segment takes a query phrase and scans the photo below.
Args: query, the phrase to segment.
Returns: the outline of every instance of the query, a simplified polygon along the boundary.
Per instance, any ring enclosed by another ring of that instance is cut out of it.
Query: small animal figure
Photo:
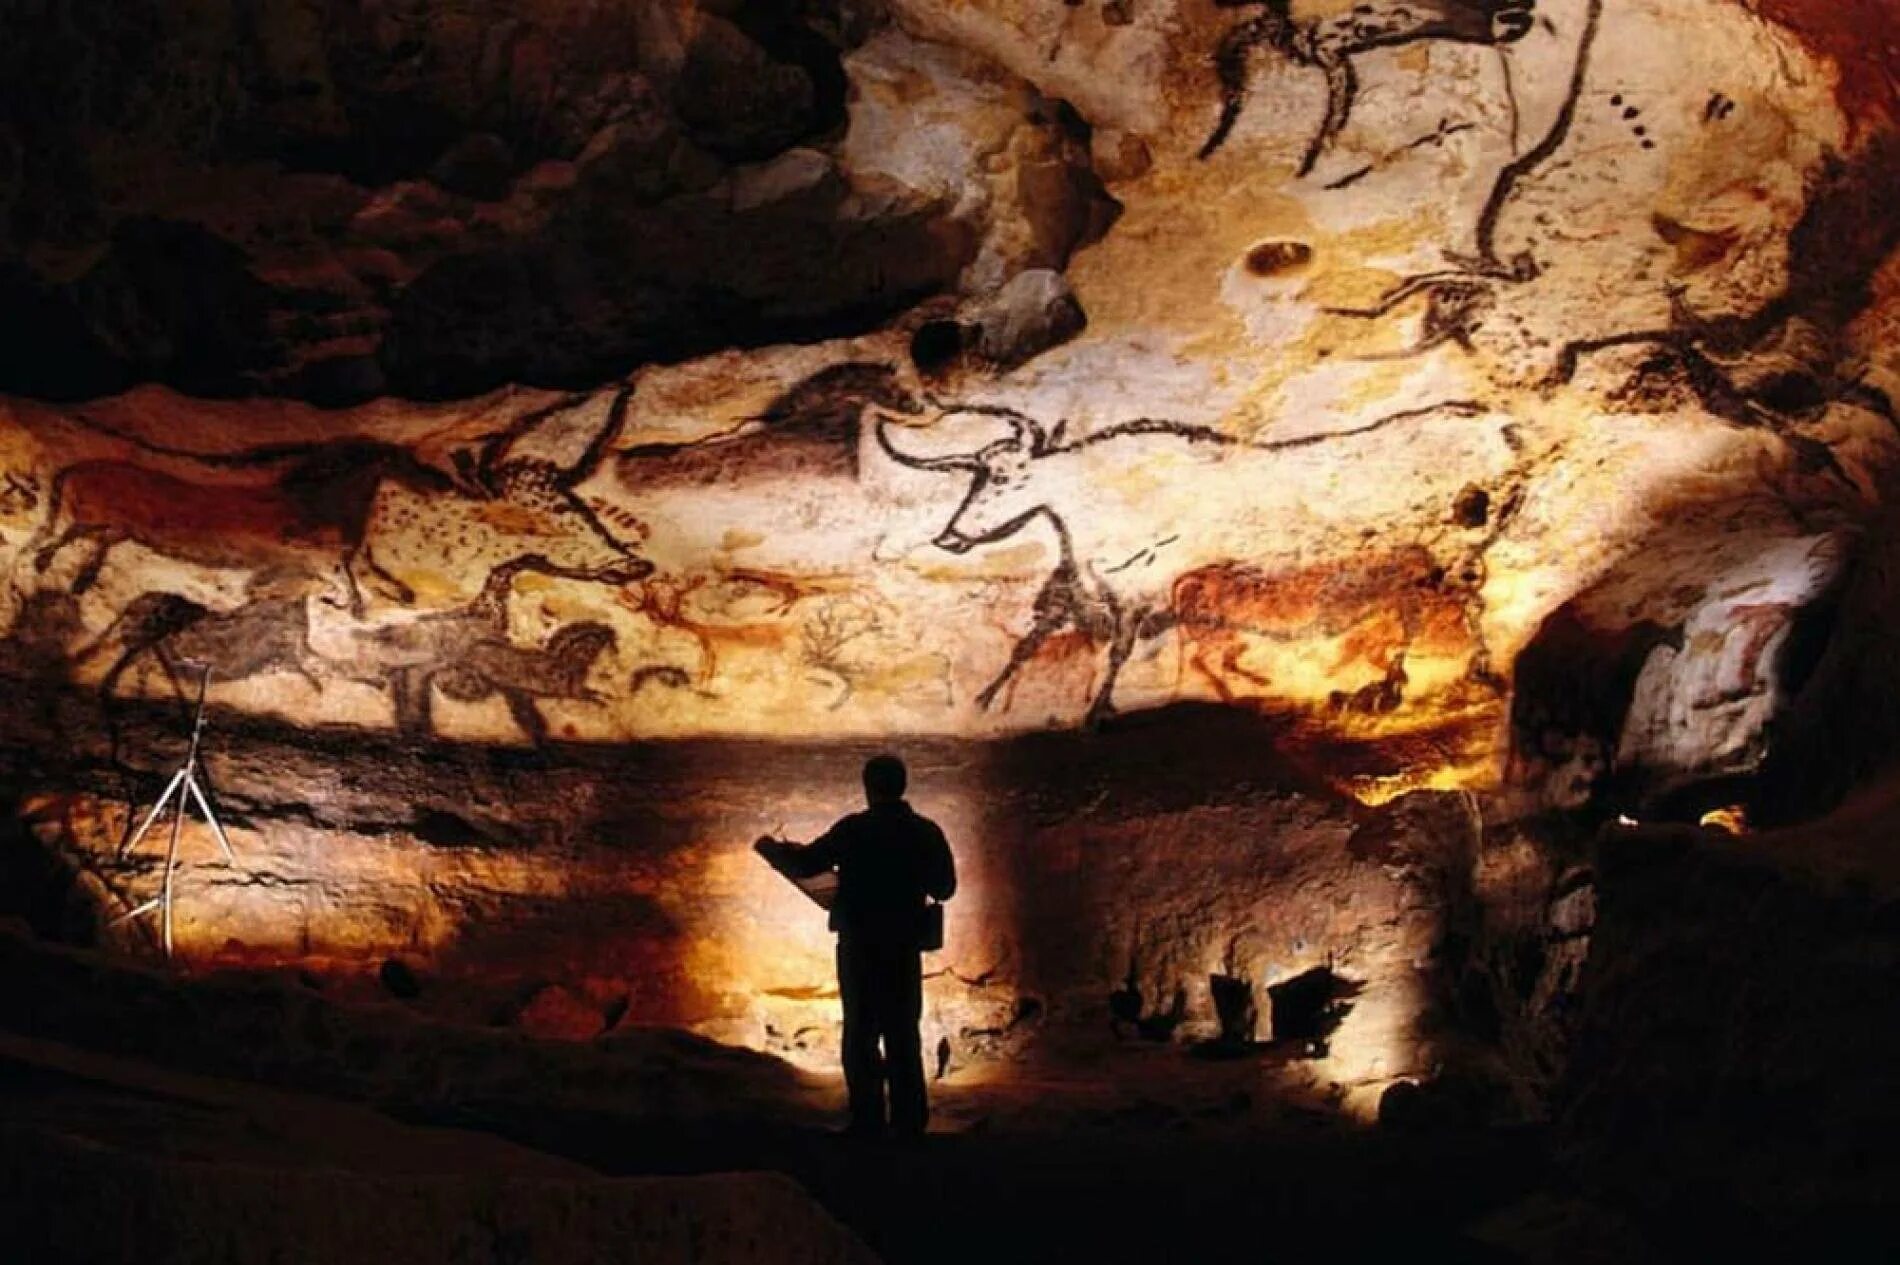
[[[614,631],[603,623],[587,621],[561,627],[542,648],[522,648],[498,636],[464,646],[455,659],[443,664],[412,667],[397,672],[393,678],[398,725],[406,732],[425,736],[433,732],[431,687],[440,688],[445,697],[471,704],[499,695],[526,736],[538,746],[548,739],[547,727],[535,705],[540,699],[600,700],[584,683],[597,660],[618,643]]]

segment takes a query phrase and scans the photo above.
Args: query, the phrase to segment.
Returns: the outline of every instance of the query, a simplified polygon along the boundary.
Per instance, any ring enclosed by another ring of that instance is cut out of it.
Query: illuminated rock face
[[[751,25],[682,4],[455,15],[425,7],[317,28],[212,29],[153,13],[160,45],[189,66],[235,65],[231,88],[181,77],[159,111],[103,85],[157,82],[107,58],[84,83],[115,142],[79,157],[62,115],[12,117],[3,136],[36,173],[15,195],[3,295],[17,344],[0,432],[0,621],[22,690],[12,731],[88,857],[110,847],[96,715],[56,725],[62,710],[167,694],[166,667],[208,662],[226,763],[257,741],[284,764],[243,773],[251,862],[310,901],[236,882],[196,907],[187,952],[370,959],[405,951],[453,972],[458,946],[529,908],[611,926],[616,970],[559,925],[511,933],[465,968],[564,978],[587,1005],[797,1044],[765,997],[809,1007],[826,974],[823,935],[742,849],[779,816],[807,835],[853,799],[845,738],[1002,762],[925,787],[971,849],[953,970],[1008,986],[950,1001],[958,1029],[1008,1029],[1020,998],[1105,997],[1132,965],[1149,1000],[1231,966],[1257,983],[1380,943],[1389,965],[1422,957],[1431,927],[1380,931],[1410,899],[1346,845],[1364,823],[1345,806],[1207,804],[1121,814],[1034,811],[1036,787],[1097,784],[1087,743],[1048,765],[991,755],[1032,734],[1202,703],[1251,717],[1314,778],[1374,803],[1413,787],[1507,789],[1531,805],[1577,806],[1617,776],[1662,792],[1759,766],[1815,607],[1851,565],[1894,455],[1893,112],[1889,12],[1699,0],[1200,5],[901,1]],[[665,829],[613,829],[611,745],[659,739],[705,743],[690,776],[631,797]],[[1138,882],[1116,902],[1092,894],[1098,854],[1143,875],[1180,865],[1205,887]],[[771,768],[816,749],[825,773],[796,792],[721,761]],[[536,747],[474,768],[445,803],[427,760]],[[1286,934],[1335,888],[1365,909]],[[69,32],[68,49],[121,48],[105,29]],[[1043,920],[1034,902],[1058,890],[1076,902]]]

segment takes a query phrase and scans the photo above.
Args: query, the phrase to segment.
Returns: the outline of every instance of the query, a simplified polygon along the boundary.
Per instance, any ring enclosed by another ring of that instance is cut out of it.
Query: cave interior
[[[1900,7],[1882,0],[26,0],[0,27],[0,1170],[0,1233],[24,1262],[228,1262],[1390,1260],[1521,1262],[1887,1259],[1900,1127],[1900,516]],[[753,852],[760,835],[809,840],[861,804],[860,767],[882,751],[908,762],[913,805],[944,827],[962,879],[922,986],[932,1132],[913,1146],[839,1140],[840,989],[824,914]]]

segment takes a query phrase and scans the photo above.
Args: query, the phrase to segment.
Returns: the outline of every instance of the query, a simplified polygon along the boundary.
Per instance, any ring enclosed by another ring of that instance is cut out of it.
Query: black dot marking
[[[1615,94],[1610,99],[1611,106],[1622,106],[1625,98],[1620,94]]]
[[[1640,138],[1646,136],[1647,132],[1646,127],[1639,125],[1633,129],[1633,134]]]
[[[1637,118],[1640,114],[1640,110],[1632,106],[1624,109],[1623,114],[1623,118],[1627,120]]]
[[[1646,139],[1642,141],[1641,146],[1644,150],[1652,150],[1656,147],[1654,141]]]

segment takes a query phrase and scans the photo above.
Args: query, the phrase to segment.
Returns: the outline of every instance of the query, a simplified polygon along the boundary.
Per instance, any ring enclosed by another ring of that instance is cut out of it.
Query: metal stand
[[[122,859],[138,844],[170,805],[174,809],[160,895],[121,915],[115,922],[124,921],[158,910],[161,914],[163,951],[169,960],[173,950],[173,894],[183,822],[188,800],[195,803],[214,832],[227,861],[235,863],[235,857],[227,837],[200,784],[199,750],[205,721],[206,696],[211,669],[209,665],[202,665],[194,722],[185,759],[143,821],[117,852]]]

